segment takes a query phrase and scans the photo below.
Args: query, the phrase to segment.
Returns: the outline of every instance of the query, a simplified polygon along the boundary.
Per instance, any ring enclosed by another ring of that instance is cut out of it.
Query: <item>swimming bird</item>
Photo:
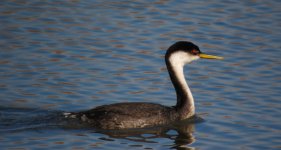
[[[185,79],[184,72],[184,66],[189,63],[200,58],[211,59],[223,59],[223,57],[205,54],[200,51],[199,47],[191,42],[185,41],[179,41],[169,47],[165,55],[165,60],[167,69],[169,73],[170,78],[172,82],[176,92],[176,96],[177,101],[175,106],[166,106],[158,104],[153,103],[135,102],[119,103],[99,106],[95,108],[86,111],[69,113],[64,114],[66,118],[77,118],[82,121],[96,128],[105,129],[119,129],[138,128],[151,127],[161,125],[169,124],[178,121],[184,120],[193,117],[195,114],[195,110],[194,99],[192,95],[191,91]]]

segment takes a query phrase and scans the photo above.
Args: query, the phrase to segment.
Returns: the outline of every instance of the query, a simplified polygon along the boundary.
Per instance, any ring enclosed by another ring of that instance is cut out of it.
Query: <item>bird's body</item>
[[[86,122],[98,128],[107,129],[112,129],[135,128],[140,128],[164,124],[177,120],[176,112],[173,107],[164,106],[159,104],[147,103],[136,102],[134,103],[119,103],[107,105],[99,106],[93,109],[76,114],[81,120]]]
[[[107,105],[99,106],[95,108],[85,111],[74,113],[65,113],[65,117],[70,118],[77,118],[84,122],[88,123],[94,127],[104,129],[116,129],[135,128],[139,128],[148,127],[172,123],[173,122],[182,120],[187,119],[195,115],[195,111],[194,100],[191,92],[186,82],[184,75],[183,69],[184,65],[193,61],[200,58],[217,59],[222,59],[222,57],[215,56],[203,54],[196,45],[190,42],[181,41],[174,44],[168,49],[165,58],[166,65],[172,82],[175,88],[177,96],[177,104],[171,107],[158,104],[138,102],[134,103],[119,103]]]

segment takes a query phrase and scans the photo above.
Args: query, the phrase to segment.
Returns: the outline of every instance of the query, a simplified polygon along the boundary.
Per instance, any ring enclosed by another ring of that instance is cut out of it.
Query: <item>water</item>
[[[280,93],[281,89],[280,32],[281,20],[280,1],[275,0],[265,1],[208,1],[204,2],[196,1],[117,1],[35,1],[12,0],[0,2],[0,121],[0,145],[2,149],[121,149],[258,149],[281,149]],[[160,103],[164,105],[175,105],[175,94],[167,73],[163,58],[165,51],[170,45],[179,40],[190,40],[199,46],[203,52],[214,54],[225,57],[224,61],[200,60],[185,67],[185,74],[196,101],[196,113],[206,121],[198,123],[187,123],[150,129],[121,131],[100,131],[89,128],[66,126],[64,120],[60,117],[61,112],[86,110],[99,105],[120,102],[134,102],[138,101]]]

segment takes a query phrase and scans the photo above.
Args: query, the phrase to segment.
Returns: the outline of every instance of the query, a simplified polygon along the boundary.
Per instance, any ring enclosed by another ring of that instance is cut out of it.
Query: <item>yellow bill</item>
[[[209,59],[220,59],[220,60],[225,58],[222,57],[213,55],[203,54],[205,53],[200,53],[199,56],[200,58]]]

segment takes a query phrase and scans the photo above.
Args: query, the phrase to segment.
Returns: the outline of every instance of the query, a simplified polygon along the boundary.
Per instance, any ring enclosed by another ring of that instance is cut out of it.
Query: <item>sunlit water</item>
[[[94,149],[168,149],[172,148],[221,149],[281,149],[281,114],[280,95],[281,89],[281,34],[280,30],[281,22],[281,1],[275,0],[264,1],[260,0],[252,1],[169,1],[165,0],[157,1],[78,1],[32,1],[13,0],[0,2],[0,145],[1,149]],[[99,131],[94,129],[81,127],[74,123],[68,123],[60,116],[63,111],[73,111],[86,110],[99,105],[120,102],[134,102],[138,101],[159,103],[171,106],[175,104],[175,93],[168,76],[163,58],[166,50],[170,45],[179,40],[190,40],[199,46],[203,52],[219,55],[225,57],[224,61],[200,60],[185,67],[185,74],[196,101],[196,113],[205,120],[198,123],[186,123],[149,129],[118,131]]]

